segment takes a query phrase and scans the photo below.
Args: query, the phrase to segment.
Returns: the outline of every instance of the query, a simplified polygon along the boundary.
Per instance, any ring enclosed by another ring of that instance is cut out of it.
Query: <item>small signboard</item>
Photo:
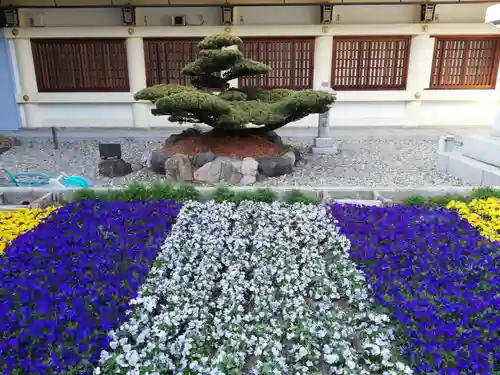
[[[119,144],[108,144],[100,143],[99,146],[100,159],[102,160],[106,160],[121,159],[122,157],[121,145]]]

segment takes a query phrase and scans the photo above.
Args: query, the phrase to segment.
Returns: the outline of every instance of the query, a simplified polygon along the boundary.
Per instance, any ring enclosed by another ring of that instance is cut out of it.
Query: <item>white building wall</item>
[[[132,94],[146,85],[142,37],[202,37],[222,30],[219,8],[186,7],[182,8],[138,8],[137,23],[144,25],[131,28],[121,26],[121,11],[117,9],[27,9],[20,14],[25,26],[30,18],[42,20],[44,27],[20,27],[15,37],[10,29],[5,29],[6,38],[12,39],[16,53],[14,64],[18,66],[20,89],[16,97],[24,112],[23,127],[96,127],[161,127],[178,126],[168,122],[166,118],[151,116],[149,103],[136,103]],[[315,36],[314,87],[318,87],[323,80],[329,80],[331,73],[332,39],[334,35],[412,35],[407,86],[405,91],[341,91],[337,93],[338,100],[331,115],[331,126],[477,126],[492,125],[500,97],[500,83],[495,90],[428,90],[429,84],[435,35],[451,35],[500,34],[500,29],[483,23],[486,4],[438,5],[436,12],[440,23],[429,24],[427,31],[418,21],[419,5],[353,6],[340,6],[335,8],[335,23],[325,28],[319,24],[319,7],[253,7],[238,7],[235,13],[235,24],[230,31],[237,36]],[[65,37],[114,37],[127,38],[128,61],[131,93],[38,93],[32,59],[30,38],[61,38]],[[170,27],[172,15],[186,15],[188,23],[194,26]],[[316,114],[288,126],[314,127],[318,124]]]

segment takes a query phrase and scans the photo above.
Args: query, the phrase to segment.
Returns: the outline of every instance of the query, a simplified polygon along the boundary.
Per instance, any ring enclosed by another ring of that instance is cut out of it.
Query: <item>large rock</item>
[[[0,136],[0,155],[9,150],[14,146],[18,146],[22,144],[21,143],[18,139],[12,137],[6,136]]]
[[[225,156],[221,156],[205,164],[194,172],[194,179],[200,182],[215,183],[224,180],[234,184],[238,183],[242,176],[240,172],[240,165],[241,161]]]
[[[242,160],[240,172],[244,175],[252,176],[256,176],[258,172],[258,163],[256,159],[249,157],[247,157]]]
[[[226,161],[220,158],[216,158],[216,159],[212,161],[207,163],[198,169],[194,173],[194,178],[196,181],[210,183],[216,183],[220,181],[221,177],[222,169],[222,164]]]
[[[238,159],[233,161],[223,161],[221,165],[221,179],[234,185],[239,183],[243,176],[239,171],[241,162]]]
[[[258,172],[258,163],[255,159],[248,157],[241,160],[225,156],[221,157],[218,157],[212,161],[205,164],[194,172],[194,178],[196,181],[208,183],[216,183],[220,181],[225,181],[231,184],[249,185],[255,183]]]
[[[180,154],[175,154],[165,162],[164,168],[165,170],[165,175],[170,179],[177,181],[183,181],[185,182],[193,180],[193,174],[191,161],[188,155]]]
[[[292,173],[293,171],[293,160],[287,157],[275,156],[277,157],[263,157],[257,159],[259,165],[258,169],[261,174],[268,177],[274,177]]]
[[[149,159],[148,167],[153,171],[160,174],[165,174],[165,162],[173,155],[167,151],[167,150],[164,146],[160,146],[151,150],[149,154],[144,157]]]
[[[122,159],[109,159],[105,160],[100,160],[98,168],[100,175],[111,178],[116,177],[121,177],[129,174],[132,172],[132,168],[131,163],[126,162]]]
[[[294,165],[298,165],[303,159],[303,156],[298,148],[294,147],[290,145],[284,145],[283,150],[284,151],[286,152],[284,156],[291,156],[292,152],[294,155]]]
[[[194,158],[193,163],[195,167],[199,168],[206,164],[207,163],[212,161],[216,158],[216,154],[210,151],[206,152],[200,152],[196,154]]]
[[[165,141],[165,146],[172,145],[181,140],[182,140],[182,134],[171,134]]]
[[[243,175],[243,176],[239,182],[239,185],[244,185],[242,186],[250,185],[254,184],[256,182],[257,178],[256,176],[248,175]]]
[[[286,157],[290,159],[293,166],[294,165],[296,164],[296,156],[294,152],[293,151],[289,151],[287,152],[282,156],[285,157]]]
[[[234,159],[228,156],[220,156],[215,159],[216,160],[220,162],[232,162],[237,160],[238,159]]]
[[[283,148],[284,144],[280,136],[274,131],[269,131],[271,132],[268,132],[264,135],[265,137],[266,138],[273,143],[278,145]]]

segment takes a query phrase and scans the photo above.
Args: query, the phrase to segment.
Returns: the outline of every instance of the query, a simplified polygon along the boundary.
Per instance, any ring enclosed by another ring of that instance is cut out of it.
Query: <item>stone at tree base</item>
[[[222,180],[226,181],[232,184],[238,184],[244,175],[241,172],[242,161],[225,156],[218,157],[212,161],[207,163],[194,172],[194,179],[199,182],[216,183]]]
[[[290,159],[292,163],[292,165],[295,165],[296,163],[296,156],[294,152],[293,151],[289,151],[287,152],[282,156],[285,157],[286,157]]]
[[[248,157],[241,160],[225,156],[222,157],[218,157],[214,160],[207,163],[194,172],[194,179],[199,182],[212,183],[223,181],[227,182],[233,185],[251,185],[257,181],[259,163],[254,158]]]
[[[242,160],[236,159],[232,159],[229,161],[235,169],[237,171],[240,173],[241,173]]]
[[[172,134],[167,138],[165,142],[165,146],[172,145],[179,141],[183,139],[181,134]]]
[[[212,161],[216,159],[216,154],[210,151],[206,152],[199,152],[199,153],[195,155],[193,163],[195,167],[199,168],[206,164],[207,163]]]
[[[294,153],[295,157],[295,165],[297,165],[301,162],[304,161],[304,157],[299,149],[295,147],[292,147],[291,150]]]
[[[218,157],[213,161],[207,163],[198,169],[194,173],[194,179],[200,182],[215,183],[220,181],[221,177],[222,164],[226,161]]]
[[[249,157],[247,157],[242,160],[240,172],[244,175],[247,176],[256,176],[258,172],[258,163],[256,159]]]
[[[122,159],[109,159],[105,160],[101,160],[99,163],[98,170],[100,175],[111,178],[116,177],[121,177],[129,174],[132,172],[132,168],[131,163],[126,162]]]
[[[284,144],[280,136],[274,131],[271,131],[267,133],[266,132],[265,137],[273,143],[278,145],[282,147],[284,146]]]
[[[238,184],[241,180],[243,176],[238,170],[238,160],[236,160],[232,162],[223,162],[221,166],[221,180],[223,180],[232,184]]]
[[[266,181],[266,176],[262,175],[264,174],[258,173],[256,177],[256,181],[258,182],[262,182]]]
[[[251,185],[255,183],[257,178],[253,175],[243,175],[243,176],[239,182],[239,185],[245,186],[247,185]]]
[[[175,154],[165,162],[164,168],[165,170],[165,175],[170,179],[177,181],[181,181],[185,182],[193,180],[193,174],[191,161],[188,155],[180,154]]]
[[[261,174],[267,177],[274,177],[292,173],[293,171],[293,164],[291,158],[285,157],[277,156],[279,157],[268,157],[258,158],[259,167],[258,169]]]
[[[151,151],[149,166],[154,173],[165,174],[165,162],[172,156],[167,150],[164,146],[161,146],[156,148]]]
[[[231,158],[233,157],[225,156],[218,156],[215,160],[219,161],[220,162],[232,162],[236,159]]]

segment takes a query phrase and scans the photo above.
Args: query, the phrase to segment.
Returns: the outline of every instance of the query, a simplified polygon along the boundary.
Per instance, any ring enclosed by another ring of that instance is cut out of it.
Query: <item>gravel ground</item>
[[[437,139],[433,141],[425,140],[350,139],[338,141],[339,153],[335,155],[324,156],[306,155],[304,165],[300,167],[291,175],[267,179],[258,183],[259,185],[356,186],[437,186],[442,185],[465,186],[470,184],[437,170],[435,166],[437,155]],[[42,172],[57,173],[63,171],[69,174],[81,175],[93,181],[95,186],[119,186],[135,181],[151,182],[166,179],[139,166],[145,151],[160,143],[128,139],[119,139],[114,142],[121,143],[124,160],[131,162],[134,169],[133,173],[125,177],[110,179],[99,176],[97,170],[99,160],[98,141],[84,141],[60,142],[59,150],[53,150],[52,143],[47,141],[26,141],[21,146],[17,146],[0,156],[0,164],[10,170],[20,172]],[[305,149],[305,144],[295,143],[294,145]],[[111,144],[114,140],[105,140]]]

